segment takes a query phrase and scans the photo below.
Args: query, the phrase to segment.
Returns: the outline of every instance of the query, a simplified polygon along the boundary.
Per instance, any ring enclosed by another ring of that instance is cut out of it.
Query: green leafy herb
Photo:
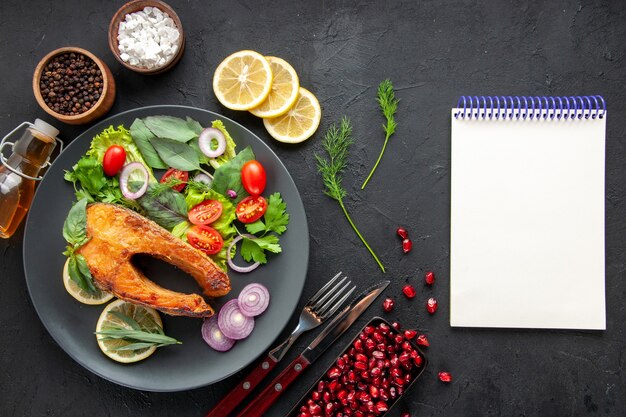
[[[201,124],[197,121],[189,117],[186,117],[186,122],[189,129],[193,131],[196,135],[199,135],[202,131],[204,129]]]
[[[231,160],[221,165],[214,173],[214,179],[211,187],[219,193],[226,196],[228,190],[231,189],[237,193],[237,198],[233,199],[233,202],[237,203],[248,195],[243,186],[241,180],[241,167],[247,162],[255,159],[255,155],[250,147],[247,147],[241,151]]]
[[[155,136],[145,125],[145,123],[140,119],[135,119],[133,123],[130,127],[130,133],[133,140],[139,149],[147,164],[151,167],[157,169],[167,169],[168,165],[161,159],[151,143],[151,141]]]
[[[196,126],[188,124],[188,121],[177,117],[167,116],[150,116],[143,119],[146,126],[156,137],[169,139],[183,143],[185,143],[198,136],[197,130]]]
[[[185,143],[178,142],[173,140],[157,137],[156,137],[151,140],[151,144],[153,145],[161,159],[169,166],[179,170],[188,171],[200,169],[199,164],[199,158],[197,152],[191,147]]]
[[[248,233],[255,234],[261,233],[264,235],[269,232],[274,232],[280,235],[286,231],[289,220],[289,215],[286,211],[286,205],[282,199],[280,193],[277,192],[269,196],[267,209],[264,215],[264,221],[260,220],[245,225]]]
[[[171,232],[173,235],[179,238],[184,241],[187,241],[187,233],[189,230],[193,225],[188,221],[183,221],[174,227]]]
[[[325,135],[322,142],[324,148],[328,155],[329,159],[324,158],[316,154],[318,169],[322,176],[325,187],[324,193],[338,202],[345,216],[357,235],[373,257],[383,272],[385,272],[385,268],[367,242],[356,227],[344,205],[343,200],[347,194],[346,190],[342,187],[342,174],[347,164],[346,159],[349,147],[352,142],[352,127],[349,119],[344,116],[338,129],[335,124],[330,126]]]
[[[116,326],[108,327],[101,331],[95,333],[99,340],[125,340],[127,344],[114,348],[110,348],[111,350],[122,351],[136,350],[148,348],[153,346],[160,347],[175,344],[183,343],[171,337],[165,335],[161,326],[152,319],[151,327],[151,331],[142,328],[136,320],[118,311],[111,311],[108,313],[113,315],[120,320],[130,328]]]
[[[68,244],[74,246],[80,246],[85,243],[87,238],[86,225],[86,208],[88,201],[87,199],[82,199],[75,204],[70,210],[63,226],[63,235]]]
[[[74,253],[69,257],[68,271],[70,278],[83,290],[92,295],[96,294],[100,291],[94,286],[93,279],[85,258],[79,254]]]
[[[395,131],[397,124],[394,118],[399,101],[395,98],[395,94],[392,83],[388,78],[380,83],[377,94],[377,100],[385,118],[387,123],[382,125],[385,132],[385,140],[382,149],[374,166],[360,189],[364,189],[367,184],[374,173],[380,162],[385,151],[389,139]]]
[[[236,155],[236,150],[235,152],[236,145],[234,141],[225,127],[221,120],[216,120],[212,122],[212,127],[218,129],[223,133],[226,140],[226,148],[223,154],[216,158],[208,159],[211,166],[216,169],[222,165],[233,159]]]
[[[144,211],[146,216],[164,228],[171,230],[180,223],[187,220],[187,207],[184,196],[180,193],[168,187],[164,188],[158,194],[150,191],[157,184],[151,184],[147,192],[137,200]]]
[[[88,193],[93,196],[97,195],[104,186],[108,183],[104,174],[102,164],[95,159],[84,155],[70,171],[66,171],[63,178],[74,183],[78,182],[83,189]]]
[[[282,250],[279,244],[279,237],[273,234],[270,234],[262,237],[254,238],[243,237],[241,249],[241,254],[244,260],[248,262],[259,262],[264,265],[267,261],[265,252],[266,250],[273,253],[280,253]]]

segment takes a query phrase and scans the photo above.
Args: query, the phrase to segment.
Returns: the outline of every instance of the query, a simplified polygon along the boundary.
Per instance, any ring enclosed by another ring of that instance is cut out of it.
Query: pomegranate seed
[[[361,392],[358,394],[358,398],[361,402],[365,403],[371,400],[371,399],[370,395],[366,392]]]
[[[412,285],[408,284],[404,286],[402,290],[405,296],[410,299],[414,298],[416,294],[415,288]]]
[[[400,323],[396,322],[393,322],[392,325],[393,328],[397,330],[400,330],[401,326]]]
[[[417,332],[414,330],[405,330],[404,333],[404,337],[409,340],[413,338],[417,335]]]
[[[429,346],[429,342],[426,335],[422,334],[420,334],[416,339],[416,341],[418,345],[427,347]]]
[[[379,413],[385,412],[388,411],[388,407],[384,401],[378,401],[375,406],[375,410]]]
[[[395,303],[393,299],[389,298],[386,298],[383,303],[383,310],[386,312],[390,312],[393,310],[394,306]]]
[[[326,403],[330,402],[331,398],[331,396],[330,392],[326,391],[322,394],[322,398],[325,403]]]
[[[328,384],[328,388],[331,393],[337,392],[341,387],[341,385],[337,380],[333,380]]]
[[[322,394],[319,393],[321,392],[315,391],[311,394],[311,396],[312,400],[317,401],[320,399]]]
[[[383,352],[376,350],[372,352],[372,356],[377,359],[384,359],[385,355]]]
[[[410,354],[406,352],[403,352],[403,353],[399,355],[398,359],[401,364],[405,364],[409,362],[411,358],[410,359]]]
[[[436,311],[438,307],[438,304],[436,299],[432,297],[427,300],[426,310],[431,314],[434,314]]]
[[[404,341],[401,346],[404,351],[410,352],[414,349],[409,341]]]
[[[319,381],[317,388],[318,391],[323,391],[325,387],[326,386],[325,381],[321,380],[323,381]]]
[[[405,412],[401,414],[401,417],[411,417],[411,414],[407,412]]]
[[[341,374],[340,368],[334,367],[330,369],[327,374],[329,378],[333,379],[338,378]]]
[[[448,383],[452,381],[452,377],[450,373],[445,371],[442,371],[438,373],[438,375],[440,380],[445,383]]]
[[[380,388],[379,391],[379,397],[384,401],[388,401],[389,397],[387,392],[384,388]]]
[[[311,405],[310,404],[309,411],[313,416],[317,416],[321,415],[322,411],[321,407],[317,404],[315,403]]]
[[[390,375],[397,378],[400,377],[404,376],[403,375],[402,371],[398,368],[392,368],[390,372]]]
[[[342,399],[346,399],[348,395],[348,391],[344,389],[344,390],[339,391],[337,395],[337,399],[342,400]]]
[[[361,353],[357,353],[355,356],[356,361],[365,362],[367,361],[367,357],[363,354]]]
[[[332,403],[327,403],[325,406],[325,411],[324,409],[326,416],[331,415],[334,409],[334,404]]]
[[[385,338],[383,334],[377,332],[372,335],[375,341],[381,344],[385,341]]]
[[[389,396],[393,399],[395,399],[397,395],[397,392],[396,387],[391,386],[390,388],[389,386]]]
[[[403,339],[403,337],[399,334],[394,337],[394,340],[397,345],[398,344],[402,343]]]
[[[412,248],[412,242],[410,239],[406,238],[402,241],[402,249],[405,254],[410,252]]]
[[[360,373],[361,379],[366,380],[366,381],[370,379],[370,373],[368,371],[364,371]]]
[[[426,284],[430,286],[431,285],[433,285],[435,278],[434,273],[431,271],[427,271],[429,272],[426,272],[424,277],[425,281]]]
[[[376,386],[372,385],[369,388],[369,392],[371,397],[374,398],[378,398],[379,396],[379,390]]]
[[[370,373],[374,378],[379,377],[382,373],[382,371],[380,367],[374,367],[370,372]]]
[[[385,323],[380,323],[378,327],[380,330],[382,334],[388,334],[390,330],[390,326]]]
[[[369,325],[364,328],[364,333],[368,335],[371,335],[375,330],[373,326],[372,326]]]
[[[363,350],[363,342],[361,339],[357,339],[354,343],[353,345],[356,351],[358,352],[362,352]]]
[[[365,345],[366,349],[371,351],[372,350],[376,348],[376,342],[375,342],[370,338],[369,338],[365,340]]]
[[[404,240],[408,238],[408,232],[405,228],[401,227],[399,227],[396,231],[397,235]]]
[[[361,371],[367,370],[368,366],[365,362],[360,362],[358,361],[354,363],[354,368]]]

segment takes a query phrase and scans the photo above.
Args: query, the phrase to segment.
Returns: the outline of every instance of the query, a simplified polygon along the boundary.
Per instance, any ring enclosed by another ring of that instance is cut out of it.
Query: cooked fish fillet
[[[116,205],[95,202],[87,207],[87,234],[91,239],[77,251],[85,257],[95,282],[102,289],[110,292],[121,299],[151,307],[168,314],[195,317],[208,317],[213,315],[214,311],[199,294],[184,294],[163,288],[150,280],[130,263],[131,257],[136,254],[145,254],[158,258],[178,267],[192,276],[196,280],[207,296],[214,297],[226,295],[231,289],[229,278],[208,256],[173,235],[155,223],[132,211]]]

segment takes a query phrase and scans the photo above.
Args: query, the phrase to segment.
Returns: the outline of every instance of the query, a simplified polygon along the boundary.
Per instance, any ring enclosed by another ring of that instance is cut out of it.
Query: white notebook
[[[579,97],[462,97],[457,108],[452,109],[451,137],[451,240],[450,283],[451,290],[450,325],[460,327],[548,328],[571,329],[605,329],[605,242],[604,199],[606,107],[601,96]]]

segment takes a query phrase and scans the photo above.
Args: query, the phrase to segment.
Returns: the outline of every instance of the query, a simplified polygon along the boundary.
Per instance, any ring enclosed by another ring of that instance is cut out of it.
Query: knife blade
[[[382,281],[370,287],[356,297],[354,301],[337,315],[324,329],[284,371],[278,376],[240,413],[237,417],[261,417],[279,397],[286,388],[330,346],[342,335],[385,289],[391,281]]]

